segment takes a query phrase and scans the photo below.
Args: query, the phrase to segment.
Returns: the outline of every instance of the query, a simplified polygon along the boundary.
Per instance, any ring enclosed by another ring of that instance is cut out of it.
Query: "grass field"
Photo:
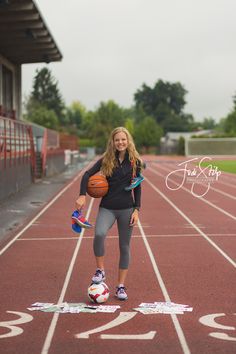
[[[215,166],[217,166],[220,171],[223,171],[231,173],[236,173],[236,160],[218,160],[214,161],[211,161],[211,164]],[[202,162],[201,165],[205,167],[205,166],[209,165],[209,162]]]

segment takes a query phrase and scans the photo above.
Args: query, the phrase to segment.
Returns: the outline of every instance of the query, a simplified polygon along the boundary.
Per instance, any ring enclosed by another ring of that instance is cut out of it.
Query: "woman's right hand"
[[[76,207],[79,211],[80,210],[85,206],[85,199],[86,201],[85,196],[86,195],[80,195],[78,199],[76,201]]]

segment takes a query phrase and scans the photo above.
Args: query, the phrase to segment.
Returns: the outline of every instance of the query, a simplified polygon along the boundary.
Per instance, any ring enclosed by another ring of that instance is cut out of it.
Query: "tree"
[[[118,126],[124,126],[126,114],[125,110],[119,107],[114,101],[110,100],[107,102],[101,102],[99,107],[94,113],[92,131],[92,137],[95,141],[97,147],[104,149],[106,145],[106,143],[111,131]]]
[[[161,80],[158,80],[153,88],[150,87],[145,84],[136,92],[134,96],[136,108],[140,112],[144,111],[146,115],[152,116],[164,129],[164,131],[188,130],[188,126],[193,119],[192,115],[187,115],[183,113],[183,109],[186,103],[185,96],[187,92],[183,86],[178,82],[175,83],[165,82]]]
[[[54,111],[52,110],[50,110],[43,106],[37,106],[39,107],[35,107],[32,111],[30,115],[30,121],[47,128],[57,130],[59,126],[59,122],[57,117]]]
[[[134,96],[137,107],[141,105],[145,112],[153,116],[156,116],[159,106],[165,106],[169,108],[173,112],[177,114],[181,113],[186,103],[185,100],[185,95],[187,92],[182,85],[178,82],[174,83],[165,82],[159,79],[152,89],[145,84],[143,84],[142,89],[137,91]]]
[[[180,136],[179,140],[178,141],[177,151],[178,155],[183,155],[184,157],[185,153],[185,141],[184,137]]]
[[[173,113],[170,113],[170,114],[166,116],[161,125],[164,131],[166,132],[170,131],[177,132],[175,131],[181,132],[188,131],[192,131],[194,127],[194,119],[192,115],[190,114],[186,114],[182,113],[178,115]]]
[[[125,122],[125,127],[133,137],[134,134],[134,130],[135,128],[134,119],[132,118],[127,118]]]
[[[79,136],[85,138],[93,139],[95,122],[95,113],[92,111],[88,111],[83,117],[81,126],[81,130],[79,130]]]
[[[34,105],[39,106],[37,105],[43,106],[49,110],[54,111],[58,119],[61,124],[66,124],[64,112],[65,105],[61,95],[58,88],[58,83],[52,75],[51,71],[46,67],[36,70],[36,74],[33,81],[33,88],[28,103],[32,108]]]
[[[81,129],[81,127],[87,113],[85,106],[84,106],[78,101],[74,101],[66,110],[66,115],[68,123],[68,125],[73,126],[74,129]]]
[[[162,128],[157,124],[153,117],[147,116],[143,119],[143,121],[138,124],[135,128],[135,135],[134,133],[135,142],[139,148],[145,147],[147,150],[151,147],[156,147],[160,145],[160,139],[163,134]]]
[[[201,125],[203,129],[214,129],[216,127],[216,123],[214,119],[210,117],[208,118],[204,118],[203,122],[199,125]]]
[[[236,94],[234,94],[233,99],[233,103],[234,105],[233,110],[235,110],[236,112]]]
[[[236,136],[236,95],[234,95],[233,98],[233,108],[231,112],[223,119],[221,121],[221,128],[223,125],[223,129],[226,134],[232,136]]]
[[[236,110],[235,110],[228,114],[224,122],[224,128],[225,132],[231,135],[236,135]]]

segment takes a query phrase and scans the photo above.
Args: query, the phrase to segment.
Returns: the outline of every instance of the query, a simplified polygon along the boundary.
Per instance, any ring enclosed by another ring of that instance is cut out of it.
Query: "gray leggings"
[[[96,222],[95,231],[95,235],[93,245],[94,253],[96,257],[104,256],[105,252],[104,243],[107,233],[117,219],[118,232],[119,234],[119,244],[120,254],[119,269],[127,269],[129,264],[130,258],[130,240],[133,228],[130,223],[131,216],[133,212],[133,208],[117,210],[113,210],[107,209],[100,207],[99,210]]]

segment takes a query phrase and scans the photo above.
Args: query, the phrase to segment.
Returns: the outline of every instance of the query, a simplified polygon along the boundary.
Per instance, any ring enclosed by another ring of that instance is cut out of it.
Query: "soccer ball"
[[[109,297],[109,289],[107,285],[103,282],[102,283],[96,284],[91,284],[88,289],[88,297],[90,300],[91,301],[95,303],[103,303],[107,301]]]

